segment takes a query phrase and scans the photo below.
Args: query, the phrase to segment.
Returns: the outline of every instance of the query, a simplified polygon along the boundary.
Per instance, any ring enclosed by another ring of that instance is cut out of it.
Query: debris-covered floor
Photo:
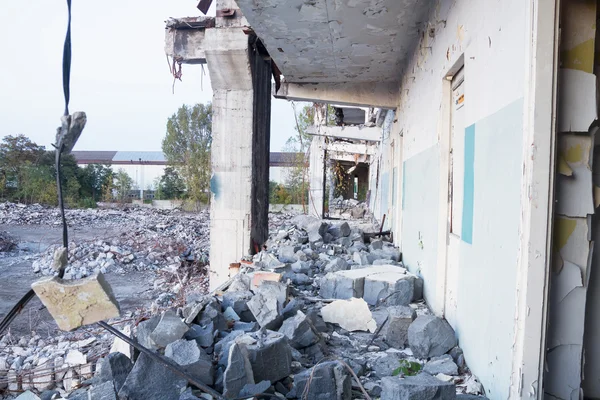
[[[227,398],[346,399],[356,398],[409,399],[451,399],[457,394],[479,394],[484,389],[470,373],[449,323],[432,315],[421,298],[423,281],[403,268],[399,250],[376,236],[379,227],[363,220],[323,222],[304,215],[270,214],[271,237],[266,251],[241,262],[240,272],[216,293],[207,294],[208,212],[194,214],[146,209],[70,210],[67,215],[72,234],[68,275],[75,279],[104,272],[121,305],[121,317],[109,322],[149,348],[180,364],[191,375]],[[0,339],[0,392],[7,398],[34,399],[181,399],[212,398],[144,354],[140,354],[96,325],[89,325],[68,333],[60,332],[50,320],[43,329],[30,322],[31,331],[10,332]],[[32,280],[52,273],[54,248],[51,240],[21,241],[23,228],[34,226],[37,232],[49,230],[60,221],[56,209],[0,203],[0,230],[8,231],[1,236],[0,280],[14,265],[27,265]],[[128,282],[136,274],[146,280],[144,290],[132,296],[151,296],[147,301],[125,305],[111,279]],[[37,302],[37,314],[48,314]],[[18,319],[27,320],[27,310]]]

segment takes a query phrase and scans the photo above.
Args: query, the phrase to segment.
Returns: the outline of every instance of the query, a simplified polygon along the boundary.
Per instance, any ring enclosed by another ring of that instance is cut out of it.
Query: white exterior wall
[[[401,195],[396,196],[391,219],[402,225],[394,227],[396,242],[402,245],[404,261],[410,270],[421,275],[425,280],[424,296],[437,314],[445,314],[445,264],[440,268],[438,253],[445,254],[445,234],[440,236],[440,229],[445,229],[447,216],[447,187],[441,185],[448,173],[447,144],[448,122],[444,120],[446,76],[460,59],[464,59],[465,83],[465,128],[474,132],[472,174],[472,184],[466,185],[472,194],[472,206],[465,206],[472,217],[472,241],[461,240],[457,250],[458,279],[453,317],[450,321],[455,329],[469,365],[482,382],[490,399],[508,399],[511,382],[517,292],[517,264],[520,242],[519,231],[521,220],[521,188],[524,141],[523,134],[526,86],[526,69],[529,62],[528,48],[530,44],[529,3],[521,0],[481,1],[458,0],[453,2],[439,1],[429,17],[428,27],[436,31],[431,35],[427,32],[413,55],[399,89],[399,104],[391,136],[384,146],[380,175],[380,186],[396,171],[396,187]],[[394,150],[395,164],[389,165],[392,141],[399,144]],[[385,213],[385,204],[378,210],[375,203],[376,215]]]

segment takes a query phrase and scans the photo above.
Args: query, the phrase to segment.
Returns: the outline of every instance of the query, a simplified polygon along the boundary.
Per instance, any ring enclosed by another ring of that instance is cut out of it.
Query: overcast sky
[[[76,146],[75,150],[160,150],[167,120],[181,105],[211,101],[212,95],[207,67],[203,78],[201,66],[183,65],[183,82],[177,81],[172,95],[172,82],[164,50],[164,21],[169,17],[197,16],[199,12],[196,8],[197,0],[107,0],[103,1],[73,0],[72,32],[73,50],[70,111],[86,111],[88,120],[86,127]],[[0,38],[0,55],[0,136],[24,134],[40,145],[50,147],[64,109],[62,86],[62,49],[66,27],[67,12],[65,0],[18,0],[0,2]],[[294,117],[290,102],[272,99],[271,151],[279,151],[289,136],[294,135]]]

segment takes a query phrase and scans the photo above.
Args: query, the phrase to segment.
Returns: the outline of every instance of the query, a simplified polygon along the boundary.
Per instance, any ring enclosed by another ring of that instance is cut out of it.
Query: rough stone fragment
[[[297,349],[308,347],[318,342],[321,337],[309,318],[301,311],[297,311],[296,316],[285,320],[279,330],[279,332],[285,335],[288,339],[291,346]]]
[[[53,388],[55,386],[54,381],[54,376],[53,363],[50,359],[46,358],[40,358],[36,367],[33,371],[32,382],[33,386],[37,391],[41,392],[45,390]]]
[[[344,329],[351,331],[366,331],[375,332],[377,325],[367,304],[363,299],[352,298],[348,300],[337,300],[322,308],[321,313],[324,321],[337,324]]]
[[[73,349],[68,352],[65,359],[65,363],[70,366],[76,366],[83,365],[87,363],[87,359],[86,355],[82,353],[78,350]]]
[[[380,239],[372,239],[369,247],[372,250],[381,250],[383,247],[383,241]]]
[[[381,400],[451,400],[456,398],[456,389],[453,383],[441,381],[425,373],[420,374],[403,378],[395,377],[384,377],[381,382],[382,386]]]
[[[121,399],[136,400],[178,400],[181,393],[187,385],[187,381],[161,364],[155,361],[145,354],[141,353],[117,396]]]
[[[388,319],[384,328],[383,336],[387,344],[393,347],[400,348],[404,348],[408,339],[408,329],[409,327],[416,317],[416,311],[408,306],[394,306],[387,308],[388,314]]]
[[[154,350],[158,350],[158,347],[151,338],[150,336],[160,321],[160,316],[156,315],[149,319],[144,321],[138,324],[137,328],[136,337],[137,341],[143,346],[150,349]]]
[[[319,332],[326,332],[328,329],[326,324],[323,319],[318,313],[318,311],[314,308],[309,310],[308,310],[306,314],[310,319],[313,325],[317,330]]]
[[[227,292],[223,295],[222,306],[225,309],[231,307],[240,318],[243,322],[251,322],[255,320],[252,314],[248,309],[247,302],[252,298],[253,294],[250,290],[247,291]]]
[[[349,269],[348,268],[348,263],[342,258],[335,258],[335,259],[329,262],[325,267],[324,271],[327,273],[340,271]]]
[[[413,302],[417,302],[423,298],[423,290],[424,282],[422,278],[418,276],[415,276],[414,283],[414,285]]]
[[[452,358],[455,363],[459,369],[459,370],[465,367],[465,361],[463,351],[459,346],[457,346],[452,349],[448,353]]]
[[[364,297],[365,278],[369,276],[375,276],[383,274],[398,274],[398,276],[405,274],[406,270],[402,267],[391,265],[380,265],[378,266],[370,266],[363,268],[344,271],[339,271],[332,274],[327,274],[320,282],[320,295],[325,298],[348,299],[354,297]]]
[[[297,261],[296,252],[301,248],[298,246],[284,246],[279,248],[279,255],[278,259],[283,263],[294,263]]]
[[[276,330],[281,326],[282,320],[280,313],[281,310],[276,293],[258,292],[248,303],[248,307],[253,314],[261,328]]]
[[[206,305],[201,313],[198,318],[198,322],[201,326],[205,326],[213,323],[216,330],[228,330],[228,323],[221,310],[221,306],[219,302],[213,297],[210,302]]]
[[[228,307],[224,310],[223,315],[224,317],[228,322],[233,321],[240,321],[240,317],[239,316],[231,307]]]
[[[374,371],[377,376],[381,378],[392,375],[393,371],[399,367],[401,360],[405,357],[402,353],[394,352],[386,352],[375,360],[369,363],[369,367]]]
[[[270,281],[277,282],[281,281],[282,276],[280,273],[263,271],[258,271],[253,274],[251,282],[250,289],[254,291],[265,281]]]
[[[201,346],[206,348],[212,346],[214,342],[214,323],[210,322],[209,324],[203,327],[194,323],[186,333],[184,337],[188,340],[194,340]]]
[[[40,397],[28,390],[19,395],[19,396],[14,399],[16,400],[40,400]]]
[[[199,398],[192,393],[192,390],[189,386],[180,396],[179,400],[198,400]],[[202,393],[205,395],[209,396],[211,396],[206,393]],[[212,396],[209,398],[212,400]],[[204,398],[206,397],[201,397]]]
[[[430,315],[420,316],[409,326],[408,335],[409,345],[415,357],[422,358],[429,358],[443,355],[457,344],[454,331],[446,320]]]
[[[182,338],[189,328],[177,315],[173,310],[166,310],[163,314],[158,324],[154,330],[150,335],[150,339],[159,347],[165,347],[170,343]]]
[[[100,272],[87,278],[79,280],[64,280],[57,277],[45,278],[33,283],[32,288],[53,317],[60,329],[69,331],[79,327],[119,316],[119,307],[110,287]]]
[[[110,349],[110,353],[120,352],[125,355],[130,359],[132,355],[132,347],[128,343],[117,337],[115,337]],[[131,327],[128,325],[119,331],[128,337],[131,337]]]
[[[351,399],[351,378],[346,369],[339,361],[329,361],[317,365],[294,376],[294,386],[287,396],[289,398],[305,398],[313,400],[347,400]],[[309,384],[308,392],[305,397],[303,396],[305,388]]]
[[[226,398],[233,398],[238,397],[241,390],[248,384],[254,384],[254,379],[253,370],[248,356],[248,352],[245,346],[246,345],[234,343],[229,350],[227,366],[224,375],[223,386],[224,384],[224,394]]]
[[[184,339],[181,339],[167,345],[165,352],[165,356],[171,359],[181,366],[185,367],[186,371],[207,385],[212,385],[214,381],[214,368],[211,359],[199,345],[196,341],[188,341]]]
[[[270,331],[260,331],[249,335],[256,339],[255,342],[247,345],[248,352],[254,375],[255,380],[259,382],[264,380],[268,380],[273,383],[288,376],[291,372],[291,364],[292,360],[291,349],[285,336],[279,333]]]
[[[346,237],[350,236],[351,232],[351,229],[348,223],[347,222],[343,222],[343,223],[339,225],[340,232],[341,236]]]
[[[414,276],[410,274],[406,274],[401,271],[389,272],[369,275],[365,278],[363,298],[371,305],[376,305],[380,303],[387,305],[408,305],[412,301],[414,293]]]
[[[376,397],[380,397],[382,389],[380,385],[374,382],[370,381],[364,384],[365,390],[372,396]]]
[[[244,335],[244,331],[236,331],[234,330],[228,334],[216,344],[214,350],[217,355],[218,353],[218,363],[223,366],[227,366],[227,361],[230,349],[231,346],[235,343],[235,339]]]
[[[255,293],[260,293],[266,296],[276,296],[279,307],[281,310],[287,304],[288,300],[289,292],[289,286],[285,283],[280,282],[264,281],[255,291]]]
[[[240,397],[245,397],[252,398],[257,395],[264,393],[271,387],[271,382],[266,380],[260,382],[256,384],[246,384],[242,389],[239,394]]]
[[[252,332],[258,329],[259,328],[257,323],[255,322],[237,322],[237,320],[234,324],[233,329],[234,330],[246,332]]]
[[[238,274],[234,276],[234,277],[227,291],[228,293],[232,292],[241,291],[245,291],[250,290],[251,284],[251,277],[246,274]]]
[[[103,359],[100,365],[99,382],[110,382],[114,385],[114,389],[117,393],[121,389],[129,373],[131,372],[133,365],[130,359],[122,353],[111,353]]]
[[[374,257],[367,253],[355,251],[353,255],[353,259],[356,264],[364,266],[369,265],[371,265],[375,259]]]
[[[422,371],[434,376],[441,373],[447,375],[454,376],[458,374],[458,368],[450,355],[445,354],[441,356],[431,358],[431,360],[426,363]]]
[[[89,392],[89,400],[117,400],[117,396],[116,394],[115,387],[112,382],[108,381],[100,384],[93,385]]]
[[[488,398],[484,396],[468,394],[457,394],[456,397],[457,400],[488,400]]]
[[[51,268],[55,271],[59,271],[68,264],[68,257],[67,249],[64,247],[60,247],[56,249],[55,250],[53,254],[53,260],[51,266]]]

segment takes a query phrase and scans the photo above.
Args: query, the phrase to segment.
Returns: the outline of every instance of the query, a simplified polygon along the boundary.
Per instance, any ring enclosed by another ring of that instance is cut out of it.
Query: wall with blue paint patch
[[[401,197],[394,202],[401,209],[400,244],[405,264],[410,271],[421,274],[425,281],[424,296],[437,313],[442,313],[445,300],[446,274],[444,252],[448,244],[440,238],[446,235],[448,204],[446,191],[440,192],[447,166],[441,164],[442,139],[450,134],[444,127],[444,82],[448,71],[464,59],[465,127],[465,170],[461,241],[458,247],[458,281],[454,327],[470,367],[483,384],[490,399],[507,399],[511,383],[517,288],[517,261],[519,240],[521,171],[523,151],[523,98],[527,89],[526,73],[528,38],[529,3],[521,0],[505,0],[501,2],[457,0],[452,2],[438,0],[432,9],[428,26],[435,29],[434,35],[424,35],[409,63],[399,89],[399,105],[392,140],[402,140],[402,158],[392,167],[383,166],[380,175],[380,185],[384,182],[386,173],[392,175],[394,166],[403,169],[395,176]]]
[[[437,184],[423,185],[424,182],[437,182],[439,178],[439,151],[437,146],[433,146],[404,162],[405,179],[403,201],[402,241],[401,246],[404,262],[412,272],[421,276],[424,280],[424,297],[429,300],[434,299],[437,281],[436,268],[438,245],[437,241],[438,223],[438,212],[431,212],[438,209],[439,188]]]

